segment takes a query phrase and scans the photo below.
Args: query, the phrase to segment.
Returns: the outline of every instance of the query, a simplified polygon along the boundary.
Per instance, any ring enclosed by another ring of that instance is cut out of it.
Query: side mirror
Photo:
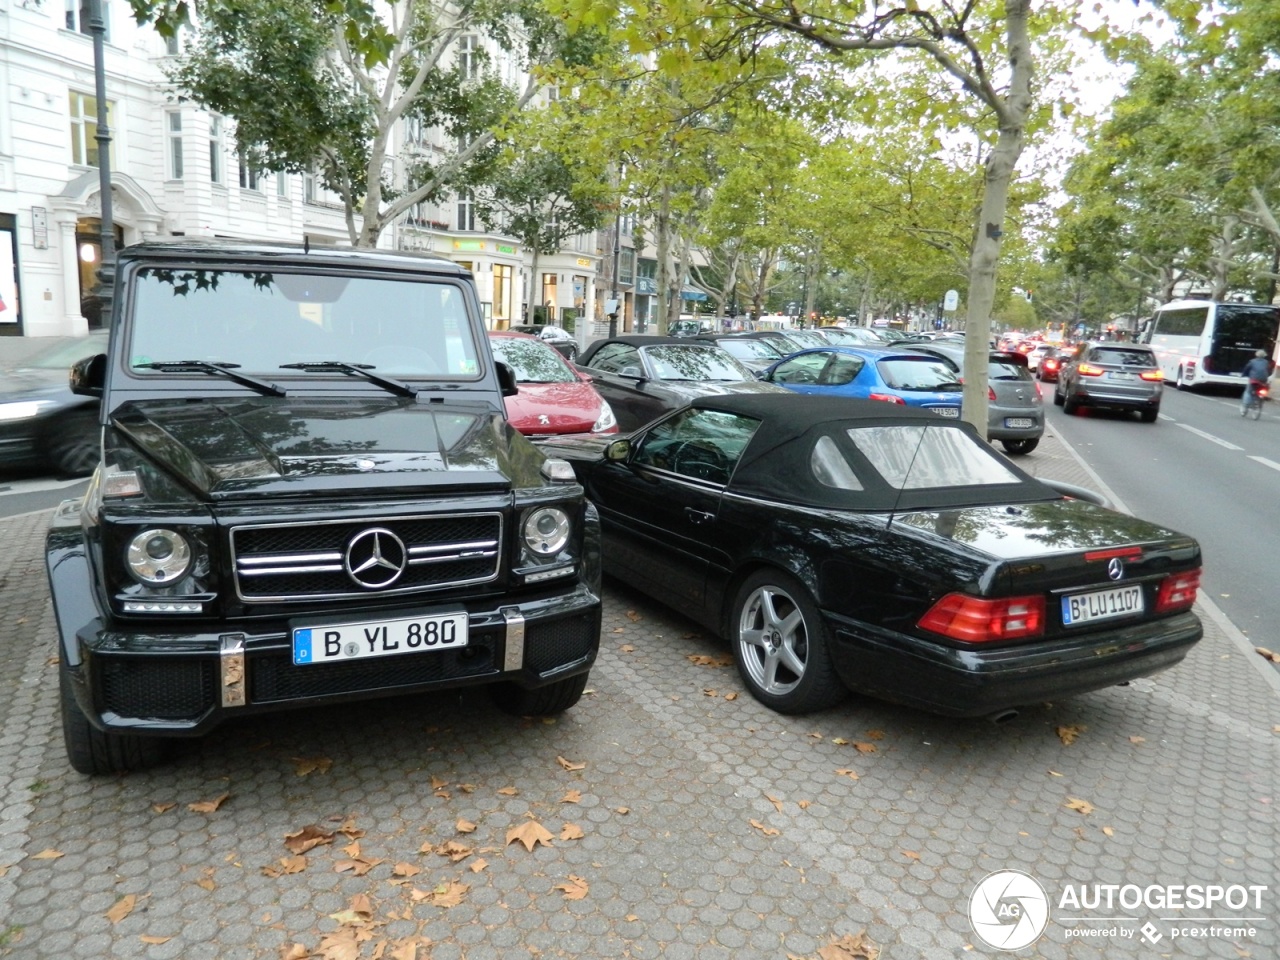
[[[578,380],[582,382],[589,383],[595,382],[595,378],[584,370],[575,368],[574,372]]]
[[[605,449],[604,454],[606,460],[614,462],[623,462],[627,460],[631,453],[631,440],[628,438],[622,438],[611,442]]]
[[[69,374],[69,388],[73,394],[101,398],[104,393],[107,358],[105,354],[97,354],[77,361],[71,366]]]
[[[495,364],[499,383],[503,398],[517,395],[519,391],[516,379],[514,372],[510,366],[498,360]]]

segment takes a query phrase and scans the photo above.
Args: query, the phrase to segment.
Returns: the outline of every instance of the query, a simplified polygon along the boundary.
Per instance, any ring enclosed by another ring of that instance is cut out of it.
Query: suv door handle
[[[715,519],[714,514],[708,512],[697,510],[691,507],[686,507],[684,511],[691,523],[698,525],[711,522]]]

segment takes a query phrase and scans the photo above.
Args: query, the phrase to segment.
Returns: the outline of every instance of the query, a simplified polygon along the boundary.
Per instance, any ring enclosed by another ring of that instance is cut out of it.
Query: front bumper
[[[382,657],[294,666],[289,624],[231,624],[220,627],[169,622],[120,624],[93,619],[62,640],[79,654],[63,662],[79,706],[90,722],[106,731],[168,736],[202,736],[226,718],[294,708],[506,681],[532,688],[588,671],[597,654],[601,620],[600,597],[580,582],[572,592],[491,605],[468,604],[469,641],[466,647]],[[379,612],[388,619],[429,612],[432,607],[419,605]],[[335,613],[335,623],[354,619]]]
[[[1042,701],[1054,701],[1150,675],[1178,664],[1204,633],[1197,615],[1187,612],[1158,620],[1124,625],[1083,635],[1009,644],[989,649],[974,646],[956,647],[840,619],[831,619],[834,665],[848,686],[883,698],[948,716],[981,716]]]

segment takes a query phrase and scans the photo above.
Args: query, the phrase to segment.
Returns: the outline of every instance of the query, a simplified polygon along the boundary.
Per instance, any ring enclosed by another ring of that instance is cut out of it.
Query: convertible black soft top
[[[692,408],[725,411],[761,420],[730,481],[729,490],[743,496],[839,510],[882,511],[909,509],[941,509],[988,504],[1009,504],[1060,499],[1062,495],[1036,480],[988,446],[969,422],[946,420],[926,410],[874,401],[823,396],[795,395],[782,400],[777,395],[742,395],[709,396],[691,401]],[[973,439],[980,451],[998,461],[1016,479],[1012,482],[901,490],[885,481],[849,439],[847,431],[855,428],[906,424],[941,430],[960,430]],[[854,468],[865,489],[859,491],[835,488],[820,482],[809,464],[814,447],[820,436],[829,436]]]

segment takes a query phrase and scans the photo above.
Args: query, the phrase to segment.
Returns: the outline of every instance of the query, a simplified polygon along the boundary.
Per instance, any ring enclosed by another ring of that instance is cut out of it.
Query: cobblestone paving
[[[1000,955],[974,937],[966,911],[973,885],[993,871],[1014,867],[1040,880],[1053,903],[1050,930],[1024,957],[1277,957],[1277,821],[1280,701],[1246,654],[1207,620],[1206,640],[1173,672],[1061,703],[1035,705],[1010,724],[947,720],[861,698],[801,719],[773,715],[744,693],[722,643],[618,583],[608,583],[602,654],[583,703],[554,722],[517,720],[495,711],[481,692],[389,701],[229,724],[154,772],[91,780],[68,769],[58,732],[52,620],[39,559],[44,515],[0,522],[0,660],[6,668],[0,704],[0,956],[43,958],[270,958],[307,955],[407,957],[437,960],[546,957],[777,960],[814,957],[835,939],[864,930],[884,960]],[[1091,915],[1130,916],[1126,930],[1151,920],[1160,941],[1068,937],[1077,926],[1056,900],[1068,884],[1267,884],[1253,937],[1175,938],[1166,912],[1146,908]],[[1026,461],[1076,483],[1070,459],[1048,442]],[[295,858],[284,840],[311,824],[335,836]],[[530,851],[507,835],[534,822],[550,839]],[[188,808],[227,795],[212,813]]]

